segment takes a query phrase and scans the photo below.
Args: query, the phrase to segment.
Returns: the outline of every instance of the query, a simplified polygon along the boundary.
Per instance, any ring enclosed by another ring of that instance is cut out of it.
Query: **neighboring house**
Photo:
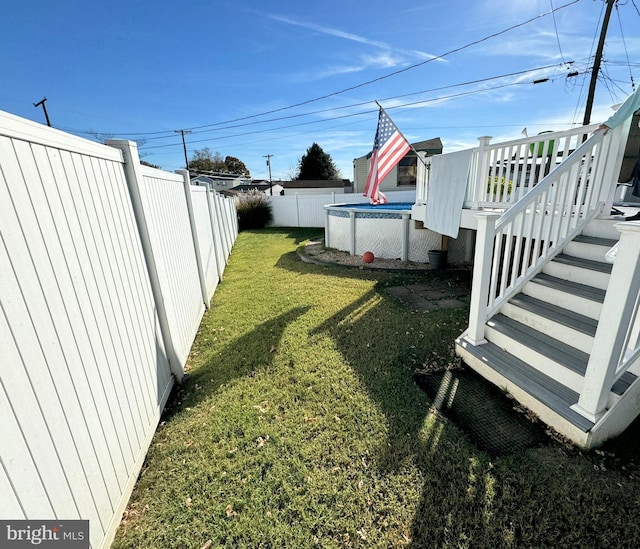
[[[225,190],[221,190],[220,193],[225,196],[233,196],[253,190],[257,190],[269,195],[283,195],[283,188],[278,184],[262,180],[254,180],[256,181],[242,183]]]
[[[284,188],[284,195],[303,194],[327,194],[334,193],[338,194],[353,193],[353,185],[351,181],[347,179],[340,179],[338,180],[302,180],[278,181],[277,183]]]
[[[580,446],[591,448],[622,432],[640,413],[640,316],[637,303],[640,292],[640,221],[627,221],[617,208],[626,208],[616,197],[620,195],[618,184],[629,180],[629,166],[638,161],[638,115],[632,113],[640,104],[640,90],[625,102],[608,132],[595,125],[494,144],[482,137],[477,148],[432,157],[427,188],[425,180],[419,180],[411,219],[449,238],[459,238],[458,230],[475,231],[475,252],[468,329],[456,340],[456,353],[475,371],[511,395],[551,428]]]
[[[191,177],[191,184],[202,186],[209,186],[210,189],[219,192],[228,190],[238,185],[250,183],[250,181],[244,177],[235,175],[215,174],[217,175],[196,175]]]
[[[423,158],[442,153],[443,147],[440,137],[417,142],[412,144],[413,150],[408,153],[380,184],[380,191],[384,191],[407,190],[416,188],[417,181],[421,167],[416,154],[414,150],[418,152]],[[372,150],[367,155],[354,159],[353,163],[354,169],[354,192],[363,192],[366,182]]]

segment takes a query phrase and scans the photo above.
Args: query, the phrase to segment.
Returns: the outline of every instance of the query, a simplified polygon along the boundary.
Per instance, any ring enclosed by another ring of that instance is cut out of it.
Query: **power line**
[[[628,66],[629,68],[629,73],[632,90],[635,93],[635,84],[631,70],[631,66],[627,49],[626,41],[624,36],[620,14],[618,4],[617,6],[617,2],[615,6],[619,25],[619,27],[622,39]]]
[[[562,50],[560,43],[559,35],[555,15],[553,3],[553,0],[549,0],[551,8],[551,10],[553,21],[557,43],[561,59],[564,63],[564,58]]]
[[[483,83],[504,78],[556,68],[564,66],[571,66],[573,62],[567,63],[553,64],[504,74],[480,79],[422,90],[379,99],[381,101],[389,101],[391,100],[459,87]],[[196,130],[191,133],[196,134],[205,133],[237,128],[302,117],[354,108],[372,104],[371,100],[342,106],[272,118],[264,120],[247,122],[216,128],[211,128],[204,130]],[[146,142],[156,140],[170,138],[174,136],[164,136],[148,138]],[[370,110],[359,113],[355,113],[354,116],[360,114],[374,112]],[[307,122],[302,124],[318,123],[316,122]],[[442,98],[446,99],[452,96],[445,96]],[[479,93],[486,90],[478,90]],[[388,109],[392,109],[396,107],[388,107]],[[441,98],[435,98],[434,100],[443,99]]]
[[[279,112],[312,103],[351,91],[383,80],[414,69],[434,61],[442,59],[448,56],[506,33],[512,30],[519,28],[559,10],[563,9],[579,2],[581,0],[575,0],[557,8],[551,12],[544,13],[512,26],[474,41],[462,46],[420,62],[403,68],[374,79],[334,92],[312,99],[308,100],[292,105],[275,109],[261,113],[231,120],[226,122],[222,122],[192,127],[193,130],[245,120]]]
[[[499,89],[512,86],[528,85],[533,84],[530,82],[514,82],[483,89],[470,91],[427,99],[423,99],[416,101],[388,107],[387,110],[413,108],[420,108],[426,104],[440,101],[449,100],[485,93]],[[191,143],[198,143],[216,141],[230,138],[262,133],[272,132],[283,129],[322,123],[332,120],[355,117],[373,113],[378,111],[378,108],[334,117],[325,119],[305,122],[272,128],[234,134],[226,136],[213,137],[197,140],[192,140]],[[144,150],[173,147],[177,144],[166,144],[144,147]]]
[[[594,47],[597,39],[598,33],[598,29],[605,9],[603,3],[601,9],[598,19],[592,40],[591,46],[588,58],[592,59]],[[574,122],[578,116],[578,111],[582,102],[583,93],[585,88],[586,78],[582,78],[581,86],[576,105],[574,112],[573,118]]]
[[[441,60],[449,56],[502,35],[513,30],[520,28],[556,12],[571,6],[582,0],[572,0],[572,1],[548,12],[533,17],[529,19],[484,37],[425,60],[421,62],[414,64],[373,79],[330,93],[287,106],[251,115],[220,122],[191,127],[190,130],[198,130],[211,127],[220,126],[273,114],[323,100],[332,97],[343,94],[412,70],[434,61]],[[173,131],[168,131],[124,133],[118,133],[116,135],[125,136],[171,134]],[[77,133],[87,133],[89,132],[77,131]]]

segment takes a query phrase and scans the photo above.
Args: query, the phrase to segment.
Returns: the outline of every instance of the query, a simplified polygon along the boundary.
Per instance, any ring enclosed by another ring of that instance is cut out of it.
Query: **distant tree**
[[[159,165],[148,162],[142,159],[140,160],[140,164],[146,166],[158,169],[161,169],[161,166]]]
[[[301,158],[299,162],[297,175],[296,179],[301,180],[331,180],[340,178],[340,173],[330,155],[324,152],[318,144],[314,142],[307,150],[305,154]]]
[[[229,173],[244,175],[250,178],[250,173],[247,167],[242,161],[235,157],[229,156],[225,156],[224,163]]]
[[[219,152],[213,153],[208,147],[201,150],[194,151],[193,155],[188,164],[188,170],[190,171],[207,173],[208,172],[223,172],[225,167],[224,160]]]
[[[222,155],[218,152],[213,153],[208,147],[203,149],[194,151],[193,155],[187,167],[191,171],[201,173],[224,173],[251,176],[245,164],[237,158],[229,156],[223,159]]]

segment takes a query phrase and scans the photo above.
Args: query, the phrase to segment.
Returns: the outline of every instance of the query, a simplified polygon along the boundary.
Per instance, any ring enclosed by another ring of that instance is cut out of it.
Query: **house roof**
[[[441,154],[443,150],[443,145],[440,137],[435,137],[437,138],[433,138],[412,143],[411,145],[416,151],[420,152],[424,152],[430,155],[437,154]],[[367,154],[360,158],[370,158],[373,151],[369,151]],[[412,156],[416,154],[413,151],[413,150],[408,152],[406,156]]]
[[[248,183],[244,184],[240,184],[233,187],[228,191],[232,192],[246,192],[255,189],[263,191],[269,189],[269,183]]]
[[[282,181],[278,181],[279,184],[286,189],[299,189],[322,188],[334,188],[351,187],[351,181],[347,179],[338,179],[336,180],[302,180]]]
[[[413,148],[420,152],[429,152],[434,151],[437,153],[441,153],[443,149],[443,145],[441,139],[438,137],[430,139],[417,142],[412,144]]]

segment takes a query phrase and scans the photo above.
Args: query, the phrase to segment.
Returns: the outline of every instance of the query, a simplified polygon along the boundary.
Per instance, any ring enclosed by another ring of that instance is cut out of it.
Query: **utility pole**
[[[183,148],[184,152],[185,164],[185,168],[188,172],[188,159],[186,145],[185,138],[185,134],[189,134],[192,133],[191,130],[187,130],[181,129],[183,130],[174,130],[175,133],[180,133],[182,137]]]
[[[46,107],[46,103],[47,99],[45,96],[40,102],[32,104],[36,107],[42,106],[45,116],[47,125],[51,128],[51,124],[50,121]]]
[[[591,77],[587,98],[583,123],[583,125],[589,125],[592,111],[597,80],[599,73],[603,50],[607,31],[611,14],[613,7],[617,0],[606,0],[607,6],[602,25],[599,41],[596,52]]]
[[[267,157],[266,163],[268,167],[269,171],[269,187],[271,197],[273,195],[272,190],[272,180],[271,167],[270,158],[275,155],[268,154],[267,155],[263,155],[266,159]]]

